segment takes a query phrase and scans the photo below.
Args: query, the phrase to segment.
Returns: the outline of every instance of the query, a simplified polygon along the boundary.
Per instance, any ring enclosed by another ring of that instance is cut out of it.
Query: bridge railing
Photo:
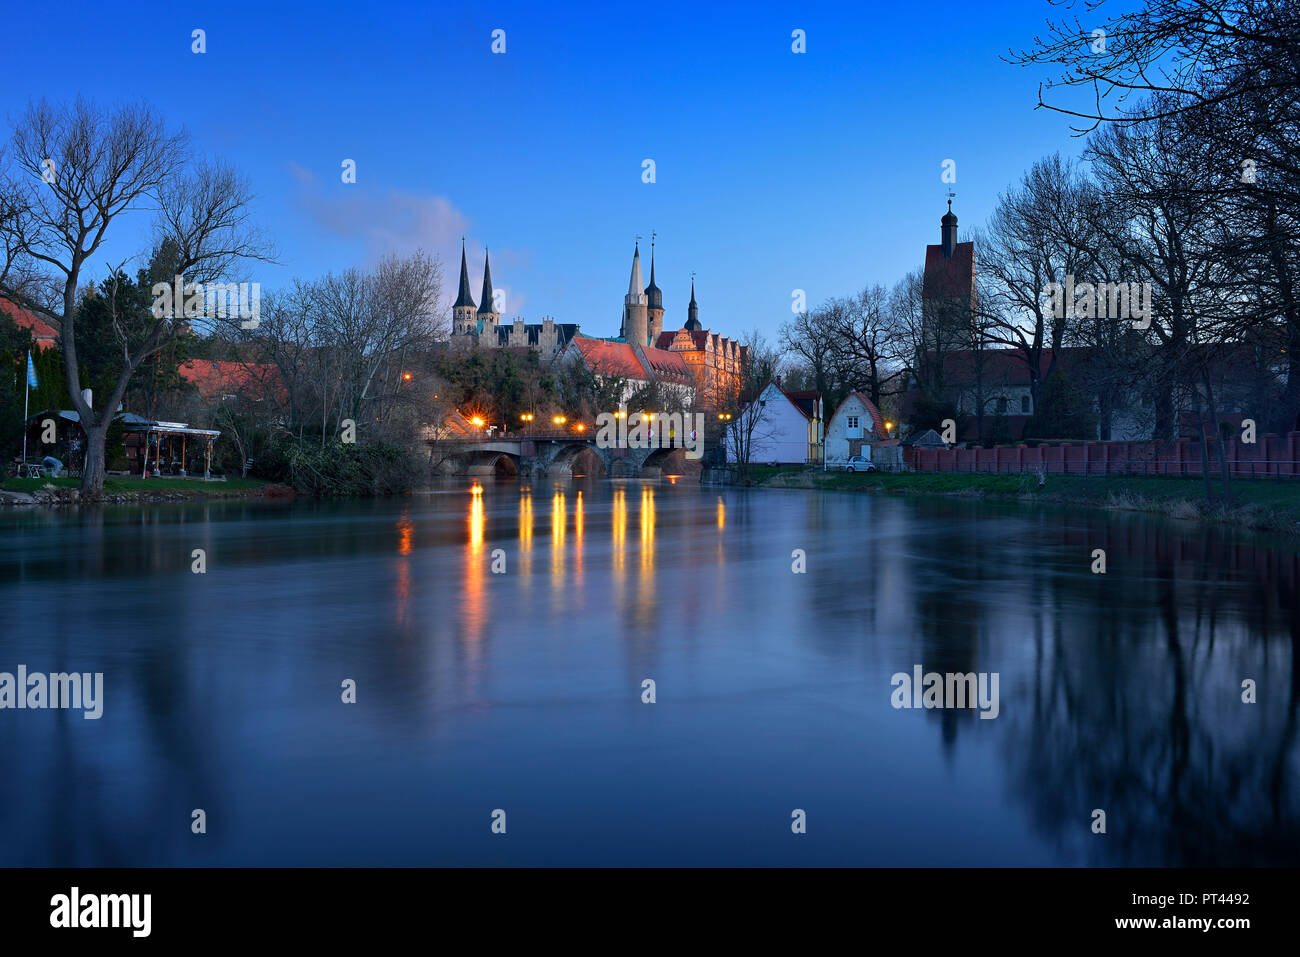
[[[594,439],[595,434],[592,430],[585,432],[563,431],[495,434],[491,436],[486,435],[471,437],[439,438],[430,438],[425,441],[441,445],[477,445],[501,442],[569,440],[570,441],[589,441]]]

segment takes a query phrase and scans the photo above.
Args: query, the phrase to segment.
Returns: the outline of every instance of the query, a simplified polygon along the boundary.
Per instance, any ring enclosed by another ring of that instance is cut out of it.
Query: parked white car
[[[877,469],[870,460],[860,455],[850,456],[844,467],[845,471],[852,472],[873,472]]]

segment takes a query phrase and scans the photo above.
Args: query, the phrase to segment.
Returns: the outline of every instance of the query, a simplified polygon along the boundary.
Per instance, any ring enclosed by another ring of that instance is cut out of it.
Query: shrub
[[[286,438],[272,444],[255,464],[254,471],[259,477],[291,485],[300,494],[324,497],[362,497],[398,494],[411,490],[421,474],[419,466],[407,450],[391,445],[360,445],[329,441],[322,445],[315,441],[299,441],[293,438]]]

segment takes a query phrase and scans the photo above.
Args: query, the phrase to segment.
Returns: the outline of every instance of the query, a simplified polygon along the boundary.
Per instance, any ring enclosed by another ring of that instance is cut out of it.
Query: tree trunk
[[[1231,483],[1231,470],[1226,459],[1223,431],[1219,425],[1218,419],[1217,404],[1207,368],[1202,366],[1202,376],[1205,386],[1209,413],[1214,427],[1216,439],[1216,456],[1221,468],[1223,487],[1223,499],[1230,503],[1233,498]]]
[[[1159,441],[1169,441],[1176,438],[1176,428],[1172,376],[1162,369],[1155,387],[1156,393],[1154,398],[1155,420],[1152,439]]]
[[[85,429],[87,438],[80,489],[80,496],[84,499],[98,499],[102,497],[105,474],[107,422]]]
[[[1213,502],[1214,498],[1211,486],[1210,471],[1205,425],[1201,404],[1200,391],[1192,390],[1192,397],[1198,432],[1199,445],[1204,492],[1207,502]]]

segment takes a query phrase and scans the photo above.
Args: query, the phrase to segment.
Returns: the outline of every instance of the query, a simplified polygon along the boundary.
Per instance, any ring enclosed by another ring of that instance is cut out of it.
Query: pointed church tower
[[[625,307],[621,335],[627,343],[645,347],[648,337],[648,317],[647,313],[648,299],[642,287],[642,276],[639,258],[639,242],[634,249],[634,256],[628,294],[625,297]]]
[[[465,248],[463,239],[462,246],[462,258],[458,297],[453,307],[453,330],[455,335],[472,335],[476,330],[476,324],[475,315],[476,305],[471,295],[468,274]]]
[[[664,313],[662,291],[656,286],[655,277],[654,242],[652,237],[652,261],[650,283],[645,290],[647,301],[648,331],[648,340],[651,345],[656,344],[663,329],[663,317]]]
[[[477,318],[483,321],[482,335],[488,339],[487,345],[495,346],[497,341],[497,335],[496,331],[500,316],[495,310],[493,288],[490,273],[490,265],[487,248],[485,246],[485,260],[484,275],[479,307],[477,313]]]
[[[945,259],[952,259],[957,243],[957,229],[958,219],[951,209],[952,200],[948,199],[948,212],[941,219],[941,240],[942,254]]]
[[[684,328],[690,331],[699,331],[702,327],[698,317],[698,305],[695,298],[694,279],[692,279],[691,292],[691,296],[688,308],[688,319]]]

